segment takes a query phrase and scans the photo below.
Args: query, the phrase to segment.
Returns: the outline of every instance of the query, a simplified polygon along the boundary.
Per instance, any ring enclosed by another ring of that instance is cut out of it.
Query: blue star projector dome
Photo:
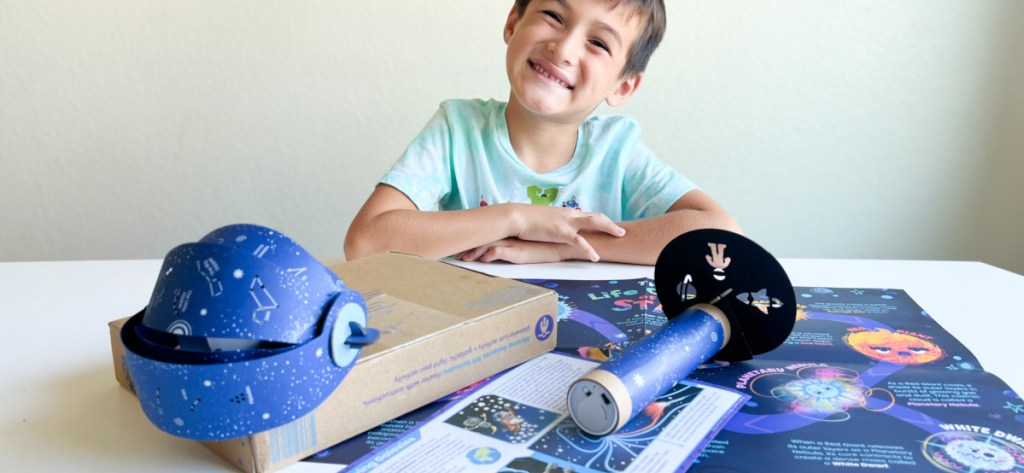
[[[367,312],[363,298],[287,236],[266,227],[240,224],[218,228],[197,242],[180,245],[167,253],[148,306],[127,321],[121,332],[127,371],[146,416],[159,428],[171,434],[197,440],[221,440],[245,436],[286,424],[312,411],[336,389],[356,361],[362,347],[374,342],[380,334],[367,326]]]

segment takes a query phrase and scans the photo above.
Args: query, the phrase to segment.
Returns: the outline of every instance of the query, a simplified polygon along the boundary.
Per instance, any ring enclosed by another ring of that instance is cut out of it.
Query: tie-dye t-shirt
[[[380,182],[394,187],[409,197],[420,210],[458,210],[502,203],[526,203],[577,208],[586,211],[602,212],[614,221],[626,221],[664,214],[681,196],[696,187],[672,168],[661,163],[640,140],[640,127],[632,118],[618,116],[592,116],[580,126],[576,149],[569,163],[558,169],[545,173],[534,172],[517,158],[510,143],[505,115],[506,102],[477,100],[447,100]]]

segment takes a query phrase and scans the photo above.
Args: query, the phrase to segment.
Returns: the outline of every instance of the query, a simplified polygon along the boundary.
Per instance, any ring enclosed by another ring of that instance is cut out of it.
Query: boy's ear
[[[510,11],[505,24],[503,33],[504,43],[508,44],[515,29],[516,25],[518,21],[518,16],[517,9],[514,4]]]
[[[626,102],[636,91],[641,83],[643,74],[639,73],[623,78],[615,89],[605,100],[608,105],[613,106],[617,106]]]

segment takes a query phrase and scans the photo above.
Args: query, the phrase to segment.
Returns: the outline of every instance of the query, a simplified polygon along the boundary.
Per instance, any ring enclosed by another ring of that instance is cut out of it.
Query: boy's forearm
[[[431,258],[439,258],[478,248],[509,238],[545,242],[570,244],[587,259],[596,260],[599,256],[581,235],[581,231],[601,231],[620,236],[625,231],[601,213],[580,212],[569,208],[516,203],[499,204],[464,210],[438,211],[420,211],[406,195],[393,187],[381,185],[374,190],[351,224],[345,242],[346,257],[351,260],[386,251],[399,251]]]
[[[618,223],[627,230],[625,236],[617,238],[604,234],[588,232],[583,235],[598,252],[602,261],[654,265],[662,249],[675,237],[688,231],[703,228],[718,228],[740,233],[741,229],[731,215],[726,212],[718,210],[697,210],[683,209],[668,212],[662,215],[639,220]]]
[[[391,210],[369,218],[357,217],[350,229],[345,242],[346,257],[350,260],[387,251],[397,251],[432,258],[442,258],[505,238],[511,233],[513,224],[512,209],[505,206],[497,205],[472,209],[449,211],[425,211],[402,209]]]

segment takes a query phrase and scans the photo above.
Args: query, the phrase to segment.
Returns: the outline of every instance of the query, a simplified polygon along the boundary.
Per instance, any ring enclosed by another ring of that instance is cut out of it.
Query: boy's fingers
[[[463,253],[460,259],[468,262],[473,261],[477,261],[481,255],[484,251],[484,247],[479,247],[471,250],[467,250],[467,251]]]
[[[581,235],[577,234],[572,240],[570,244],[580,250],[590,261],[595,262],[600,259],[598,254],[586,240]]]
[[[484,253],[480,259],[481,262],[490,263],[498,260],[500,257],[499,253],[496,248],[492,248],[485,253]]]
[[[481,256],[480,261],[488,263],[499,261],[506,261],[512,263],[518,263],[511,257],[512,255],[510,251],[507,247],[493,247]]]
[[[585,216],[586,225],[580,228],[586,230],[603,232],[613,236],[625,236],[626,230],[601,213],[594,213]]]

